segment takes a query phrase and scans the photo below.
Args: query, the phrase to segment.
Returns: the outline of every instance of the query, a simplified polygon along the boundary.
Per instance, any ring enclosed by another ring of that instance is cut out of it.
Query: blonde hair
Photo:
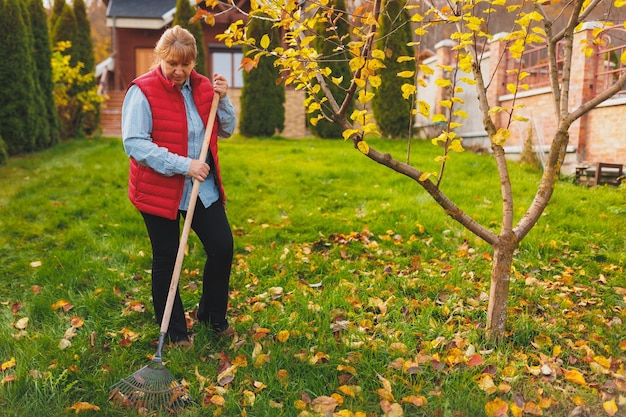
[[[160,61],[171,59],[180,60],[183,62],[191,62],[195,66],[197,55],[197,46],[194,36],[187,30],[177,25],[166,30],[162,35],[155,47],[153,52],[154,56],[153,68],[159,65]]]

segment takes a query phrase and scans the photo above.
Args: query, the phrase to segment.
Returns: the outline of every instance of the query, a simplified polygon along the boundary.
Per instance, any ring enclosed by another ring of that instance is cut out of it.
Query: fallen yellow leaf
[[[574,369],[572,370],[564,370],[564,375],[566,380],[584,386],[586,386],[586,382],[584,377],[580,371]]]
[[[339,391],[343,394],[352,398],[356,398],[354,397],[356,396],[354,388],[352,386],[344,385],[343,385],[338,387],[338,391]]]
[[[282,343],[286,342],[289,338],[289,331],[285,330],[282,330],[278,332],[277,336],[277,340]]]
[[[65,410],[69,411],[73,411],[77,414],[84,411],[99,411],[100,409],[99,407],[91,404],[87,402],[77,402],[72,405]]]
[[[506,417],[508,414],[508,404],[499,398],[496,398],[492,401],[488,402],[485,406],[485,412],[487,417]]]
[[[4,372],[6,370],[10,368],[12,368],[16,366],[16,361],[15,357],[12,357],[10,360],[3,363],[2,364],[0,368],[0,371]]]
[[[419,407],[427,404],[427,400],[426,397],[419,395],[411,395],[406,397],[402,398],[402,402],[409,403]]]
[[[603,407],[606,413],[610,416],[614,416],[616,415],[618,411],[618,407],[614,399],[611,400],[603,402]]]

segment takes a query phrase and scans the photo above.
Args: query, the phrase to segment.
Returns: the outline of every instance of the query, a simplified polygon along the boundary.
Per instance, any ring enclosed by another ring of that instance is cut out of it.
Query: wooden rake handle
[[[166,303],[160,331],[164,335],[168,330],[172,312],[175,296],[177,290],[187,242],[191,228],[191,225],[201,182],[196,180],[193,184],[189,205],[185,219],[183,230],[180,240],[177,256]],[[215,91],[212,103],[199,159],[201,161],[206,161],[208,153],[210,141],[214,127],[219,99],[219,94]]]

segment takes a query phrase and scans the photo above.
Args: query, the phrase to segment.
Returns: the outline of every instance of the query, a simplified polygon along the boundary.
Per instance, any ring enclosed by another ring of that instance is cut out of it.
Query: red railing
[[[606,30],[597,37],[601,41],[596,47],[596,51],[594,55],[595,61],[595,75],[596,81],[593,86],[595,93],[599,93],[613,85],[626,67],[620,59],[626,50],[626,32],[623,28],[614,27]],[[626,95],[626,89],[620,91],[617,95]]]
[[[521,58],[513,58],[510,53],[507,53],[507,70],[511,70],[515,69],[530,74],[519,82],[520,85],[526,84],[529,89],[534,89],[549,86],[550,82],[548,55],[548,50],[546,45],[540,46],[527,46],[525,50],[522,54]],[[557,66],[559,73],[559,78],[561,77],[563,57],[563,49],[560,43],[557,46]],[[509,72],[506,77],[506,84],[516,84],[517,77],[517,73]]]

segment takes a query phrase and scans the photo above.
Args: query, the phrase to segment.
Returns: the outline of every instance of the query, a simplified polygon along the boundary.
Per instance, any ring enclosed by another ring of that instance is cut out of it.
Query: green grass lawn
[[[626,276],[626,193],[624,188],[587,188],[559,180],[551,204],[515,256],[506,339],[496,344],[486,341],[484,332],[490,272],[490,247],[453,222],[416,183],[370,161],[344,141],[233,138],[221,142],[220,157],[228,200],[227,209],[236,240],[229,317],[239,336],[233,341],[219,339],[196,323],[194,346],[190,349],[168,348],[163,355],[168,370],[187,385],[195,404],[179,414],[189,416],[324,416],[353,417],[402,415],[435,417],[538,416],[567,417],[579,405],[594,417],[626,414]],[[118,138],[67,142],[43,153],[14,158],[0,172],[0,416],[137,415],[108,401],[110,386],[149,363],[159,331],[150,300],[150,246],[141,217],[128,201],[126,191],[128,161]],[[441,187],[462,209],[497,232],[501,215],[498,181],[491,157],[465,153],[453,156]],[[201,287],[202,246],[192,233],[181,277],[181,292],[187,311],[195,309]],[[530,204],[540,173],[511,162],[518,219]],[[428,142],[413,142],[411,164],[434,171],[437,149]],[[405,161],[406,143],[371,139],[372,145]]]

